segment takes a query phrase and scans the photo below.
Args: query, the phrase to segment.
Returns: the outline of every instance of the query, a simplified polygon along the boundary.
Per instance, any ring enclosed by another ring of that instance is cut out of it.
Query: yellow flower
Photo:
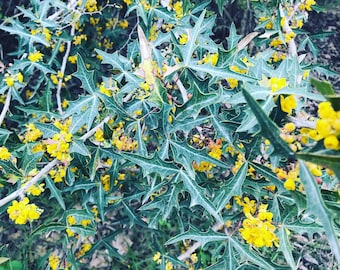
[[[296,189],[295,182],[293,178],[288,178],[284,183],[284,187],[288,190],[294,190]]]
[[[102,82],[99,88],[99,91],[104,94],[108,96],[112,96],[112,92],[111,92],[109,88],[108,90],[105,86],[104,82]]]
[[[284,129],[288,132],[293,132],[295,129],[295,124],[293,123],[286,123],[284,127]]]
[[[9,160],[11,156],[11,155],[7,148],[3,146],[1,147],[0,148],[0,160]]]
[[[52,140],[48,140],[47,143],[47,153],[49,153],[52,157],[56,157],[58,160],[63,161],[69,161],[71,160],[70,153],[70,148],[69,150],[70,144],[69,144],[72,140],[72,134],[65,131],[61,131],[60,133],[54,134]]]
[[[19,201],[14,200],[11,206],[8,207],[7,212],[9,214],[9,218],[17,224],[25,224],[34,220],[39,219],[40,216],[43,211],[43,210],[38,208],[35,204],[29,204],[29,200],[26,196],[22,201],[18,202]]]
[[[67,222],[69,226],[71,226],[77,223],[76,219],[73,217],[75,216],[69,215],[67,217]]]
[[[269,80],[269,84],[271,88],[272,93],[273,92],[275,92],[287,86],[287,83],[286,78],[272,78]]]
[[[72,55],[74,56],[70,56],[69,55],[68,60],[71,64],[76,64],[77,62],[77,55]]]
[[[158,264],[162,263],[161,262],[161,253],[160,252],[156,252],[153,257],[153,261],[154,261]]]
[[[43,183],[38,185],[33,185],[27,190],[27,194],[30,194],[34,196],[39,196],[44,190],[44,185]]]
[[[52,253],[49,257],[49,265],[52,270],[57,270],[60,262],[59,257],[56,255],[52,255]]]
[[[340,148],[340,144],[338,138],[334,135],[329,135],[331,136],[327,136],[324,140],[324,144],[325,148],[335,150],[339,150]]]
[[[126,20],[119,21],[117,25],[122,28],[125,29],[127,28],[129,24],[127,20],[125,19]]]
[[[95,140],[98,142],[100,142],[104,141],[104,133],[102,129],[98,128],[95,133],[94,136],[95,136]]]
[[[233,89],[237,87],[238,85],[238,80],[231,78],[227,78],[227,82],[228,82],[230,88]],[[238,73],[245,74],[246,72],[246,70],[242,70],[237,67],[238,66],[233,65],[231,67],[230,65],[230,70],[231,70]]]
[[[77,252],[76,256],[79,257],[81,257],[85,255],[87,251],[88,252],[91,249],[92,245],[91,243],[84,243],[81,245],[81,249]]]
[[[131,5],[132,4],[132,0],[123,0],[126,5]]]
[[[183,34],[180,35],[179,39],[179,43],[183,45],[187,43],[188,41],[188,35],[183,33]]]
[[[167,261],[166,263],[165,270],[172,270],[173,268],[173,267],[172,263]]]
[[[28,57],[29,60],[33,62],[38,62],[42,60],[43,58],[43,54],[39,51],[38,51],[34,53],[30,53]]]
[[[216,53],[210,54],[210,53],[203,58],[203,62],[207,64],[208,63],[209,63],[214,66],[216,66],[218,59],[218,53]]]
[[[296,100],[294,96],[295,95],[290,95],[286,97],[283,97],[281,94],[280,98],[280,102],[282,111],[287,113],[290,114],[292,113],[292,110],[296,108],[297,104]]]

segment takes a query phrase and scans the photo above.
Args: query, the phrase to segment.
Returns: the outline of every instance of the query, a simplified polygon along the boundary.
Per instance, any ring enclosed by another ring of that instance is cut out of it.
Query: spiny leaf
[[[65,224],[58,222],[54,222],[47,224],[43,224],[34,229],[33,233],[32,231],[32,236],[40,234],[45,234],[54,231],[63,231],[65,230],[67,226]]]
[[[242,187],[247,174],[248,168],[248,164],[249,163],[245,162],[230,181],[228,181],[226,185],[221,186],[222,191],[224,195],[222,200],[221,201],[217,203],[217,211],[220,212],[226,205],[232,197],[237,195],[240,196],[242,195]]]
[[[187,66],[191,60],[192,55],[197,46],[196,43],[196,41],[199,35],[204,27],[202,24],[203,24],[204,18],[206,11],[207,10],[203,10],[194,27],[192,30],[191,34],[190,39],[187,44],[184,45],[182,49],[184,57],[183,62],[185,66]]]
[[[225,68],[215,67],[209,64],[204,64],[190,63],[187,67],[191,69],[199,72],[203,72],[209,74],[213,77],[225,79],[227,78],[231,78],[242,81],[253,81],[257,80],[253,77],[232,71]]]
[[[50,198],[55,198],[58,202],[61,207],[65,210],[66,209],[64,201],[62,197],[61,191],[56,187],[54,183],[51,179],[50,177],[45,177],[45,180],[46,186],[50,191]]]
[[[276,150],[278,152],[285,155],[289,156],[293,156],[294,152],[290,149],[286,142],[280,137],[280,132],[278,128],[275,124],[267,115],[262,109],[261,107],[255,99],[244,89],[242,89],[243,94],[248,104],[252,110],[252,111],[256,117],[259,124],[260,124],[262,133],[264,137],[265,137],[269,140]]]
[[[8,174],[13,174],[17,176],[22,177],[22,174],[16,166],[9,160],[0,160],[0,165],[1,169],[5,171]]]
[[[241,243],[235,238],[229,238],[230,244],[231,244],[233,248],[235,248],[241,257],[259,266],[264,269],[269,270],[275,270],[275,268],[271,265],[259,255],[253,252],[248,245],[245,245]]]
[[[337,261],[340,262],[340,246],[338,236],[335,231],[334,226],[333,219],[333,215],[326,206],[321,196],[319,188],[313,176],[309,170],[307,166],[303,161],[299,161],[300,169],[300,178],[305,190],[307,199],[307,210],[312,213],[321,221],[323,226],[330,245],[334,255]]]
[[[176,243],[180,241],[186,240],[188,239],[196,241],[202,244],[202,246],[210,242],[221,241],[227,240],[228,236],[224,234],[215,232],[211,229],[210,230],[206,232],[202,232],[200,231],[196,228],[191,225],[190,225],[188,230],[187,231],[176,236],[168,240],[165,244],[168,245]]]
[[[122,156],[122,157],[134,163],[143,168],[143,171],[147,174],[154,173],[158,174],[163,178],[164,178],[169,175],[178,173],[179,172],[178,168],[173,165],[172,163],[168,163],[160,159],[157,153],[151,158],[146,158],[135,154],[129,153],[122,153],[124,152],[118,154]]]
[[[198,163],[203,161],[207,161],[223,168],[228,168],[227,164],[221,161],[214,158],[207,154],[205,149],[199,150],[192,147],[186,143],[184,142],[180,142],[172,140],[170,140],[170,144],[175,156],[175,161],[181,163],[183,159],[187,159],[191,164],[194,160]]]
[[[185,173],[182,170],[180,173],[182,177],[184,186],[189,193],[191,198],[191,201],[190,206],[200,205],[218,221],[223,222],[221,217],[211,202],[205,195],[205,190],[196,183],[195,179],[193,179]]]
[[[280,226],[278,235],[280,240],[280,244],[279,249],[283,253],[287,263],[288,263],[291,268],[292,269],[296,269],[296,263],[293,257],[292,252],[292,247],[290,243],[286,229],[284,226]]]
[[[77,54],[77,71],[72,75],[78,78],[81,82],[84,89],[90,94],[94,94],[96,87],[93,80],[94,73],[93,69],[92,71],[87,70],[83,59],[82,58],[80,54]]]
[[[202,109],[207,107],[220,101],[221,99],[221,92],[217,93],[207,94],[202,93],[199,87],[196,82],[193,82],[193,95],[191,99],[182,106],[183,107],[178,108],[176,118],[177,121],[182,121],[188,118],[188,117],[192,117],[195,119]]]

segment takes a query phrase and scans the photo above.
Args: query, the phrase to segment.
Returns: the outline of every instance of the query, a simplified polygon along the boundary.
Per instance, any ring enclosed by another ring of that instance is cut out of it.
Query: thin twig
[[[66,42],[66,50],[63,60],[61,68],[61,73],[63,76],[62,78],[59,78],[57,89],[57,93],[56,95],[58,110],[61,115],[63,114],[61,98],[61,91],[63,79],[66,68],[67,62],[68,62],[68,58],[70,53],[72,44],[72,40],[70,40]],[[75,33],[75,23],[73,23],[72,26],[70,33],[71,37],[73,37]]]
[[[175,73],[174,76],[174,81],[175,81],[178,88],[179,89],[182,96],[183,101],[185,104],[188,100],[188,95],[186,90],[177,73]]]
[[[1,126],[4,119],[9,108],[11,100],[11,91],[10,88],[7,94],[5,103],[2,111],[0,117],[0,126]]]
[[[78,139],[83,140],[84,140],[84,141],[90,137],[95,133],[97,129],[101,128],[102,129],[104,125],[104,123],[107,123],[110,119],[111,117],[110,116],[106,116],[99,124],[90,130],[85,134],[81,137]]]
[[[19,189],[2,199],[0,201],[0,207],[1,207],[6,204],[12,200],[13,200],[19,196],[20,196],[28,189],[33,185],[35,184],[47,173],[56,165],[57,165],[59,161],[56,159],[55,159],[50,162],[44,167],[42,169],[38,174],[31,179],[28,183],[24,185]]]

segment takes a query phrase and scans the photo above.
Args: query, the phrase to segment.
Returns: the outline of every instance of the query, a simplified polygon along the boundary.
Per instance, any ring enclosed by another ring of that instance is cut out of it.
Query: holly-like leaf
[[[81,82],[84,89],[85,90],[90,94],[94,94],[96,87],[93,79],[94,73],[93,69],[92,71],[87,70],[84,61],[79,53],[78,55],[77,53],[77,70],[74,74],[73,72],[73,76],[77,77]]]
[[[185,103],[182,107],[178,108],[176,118],[177,121],[182,121],[190,117],[192,117],[195,119],[202,109],[207,107],[213,104],[220,102],[222,96],[220,92],[218,93],[206,94],[202,93],[202,92],[196,82],[193,82],[192,89],[193,87],[193,95],[189,101]]]
[[[8,174],[12,174],[17,176],[22,177],[22,172],[9,160],[0,160],[0,168],[6,172]]]
[[[338,262],[340,262],[340,246],[337,233],[335,231],[333,219],[334,213],[330,212],[326,206],[321,196],[319,188],[313,176],[309,170],[307,166],[303,161],[299,161],[300,169],[300,178],[305,190],[305,192],[307,199],[307,210],[314,215],[321,221],[323,226],[331,248],[335,257]]]
[[[251,250],[249,246],[241,243],[235,238],[230,237],[232,238],[229,238],[229,241],[232,246],[244,260],[252,262],[252,263],[257,265],[263,269],[269,270],[273,270],[277,269],[275,268],[259,255]]]
[[[45,180],[46,186],[50,191],[50,198],[55,198],[58,202],[62,209],[66,209],[64,200],[63,199],[61,192],[55,185],[53,181],[50,177],[45,177]]]
[[[96,95],[88,95],[86,96],[81,96],[78,100],[70,102],[69,108],[65,112],[63,115],[63,120],[73,115],[70,129],[69,127],[69,132],[74,133],[79,130],[79,128],[86,124],[87,131],[91,128],[94,120],[98,114],[98,110],[99,100]]]
[[[36,235],[49,233],[55,231],[63,231],[68,227],[64,224],[59,222],[51,222],[53,223],[45,224],[45,223],[41,225],[34,229],[31,235],[34,236]]]
[[[236,173],[233,178],[220,188],[221,191],[223,195],[221,200],[217,203],[217,211],[219,212],[223,209],[233,196],[241,196],[242,194],[242,187],[247,174],[248,168],[248,163],[244,162],[240,169]]]
[[[206,232],[202,232],[200,231],[196,228],[191,225],[190,225],[189,229],[186,231],[168,240],[165,244],[168,245],[176,243],[180,241],[186,240],[188,239],[196,241],[202,244],[203,248],[205,246],[204,245],[210,242],[223,241],[228,239],[229,238],[227,235],[213,231],[212,229]]]
[[[227,37],[228,49],[229,51],[235,48],[236,48],[237,45],[241,37],[241,35],[238,35],[236,29],[235,25],[233,22],[230,27],[229,34],[228,39]]]
[[[119,153],[122,157],[143,168],[144,174],[149,174],[154,173],[158,174],[163,178],[170,175],[179,173],[179,169],[171,163],[166,162],[160,159],[157,153],[151,158],[146,158],[135,154],[129,153]]]
[[[201,206],[211,215],[219,222],[223,222],[221,216],[219,215],[217,210],[209,199],[206,197],[204,188],[200,187],[196,182],[195,179],[192,178],[188,175],[182,171],[180,173],[182,178],[185,189],[189,192],[191,199],[190,207],[191,206],[199,205]]]
[[[279,250],[282,252],[286,260],[286,261],[292,269],[296,269],[296,263],[292,254],[292,249],[293,249],[289,240],[287,230],[284,226],[280,226],[279,229],[278,236],[280,240]]]

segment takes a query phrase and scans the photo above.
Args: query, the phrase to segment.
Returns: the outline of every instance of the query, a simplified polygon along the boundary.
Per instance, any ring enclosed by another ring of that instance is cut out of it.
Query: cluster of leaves
[[[271,269],[297,269],[304,254],[292,244],[297,235],[326,235],[331,254],[330,265],[340,261],[338,237],[339,221],[335,215],[339,208],[338,184],[340,155],[338,143],[339,129],[339,100],[328,83],[314,80],[310,83],[309,72],[337,75],[332,71],[304,59],[307,50],[317,58],[317,50],[302,26],[310,9],[321,10],[311,1],[218,1],[214,3],[198,1],[94,1],[32,0],[27,8],[17,7],[18,14],[3,20],[0,29],[17,39],[3,65],[0,86],[2,100],[0,137],[1,197],[0,204],[2,241],[0,266],[36,269],[77,269],[91,267],[182,269],[235,269],[239,267]],[[238,35],[235,24],[231,24],[225,42],[217,43],[212,39],[217,15],[224,15],[228,6],[237,4],[239,9],[246,7],[255,15],[257,24],[253,32],[245,36]],[[315,116],[308,106],[320,102],[335,115],[328,122],[333,125],[331,143],[324,143],[325,138],[310,135],[322,131],[315,126]],[[262,240],[252,234],[267,231],[275,229]],[[294,40],[297,34],[300,38],[299,44]],[[258,226],[251,227],[249,221]]]

